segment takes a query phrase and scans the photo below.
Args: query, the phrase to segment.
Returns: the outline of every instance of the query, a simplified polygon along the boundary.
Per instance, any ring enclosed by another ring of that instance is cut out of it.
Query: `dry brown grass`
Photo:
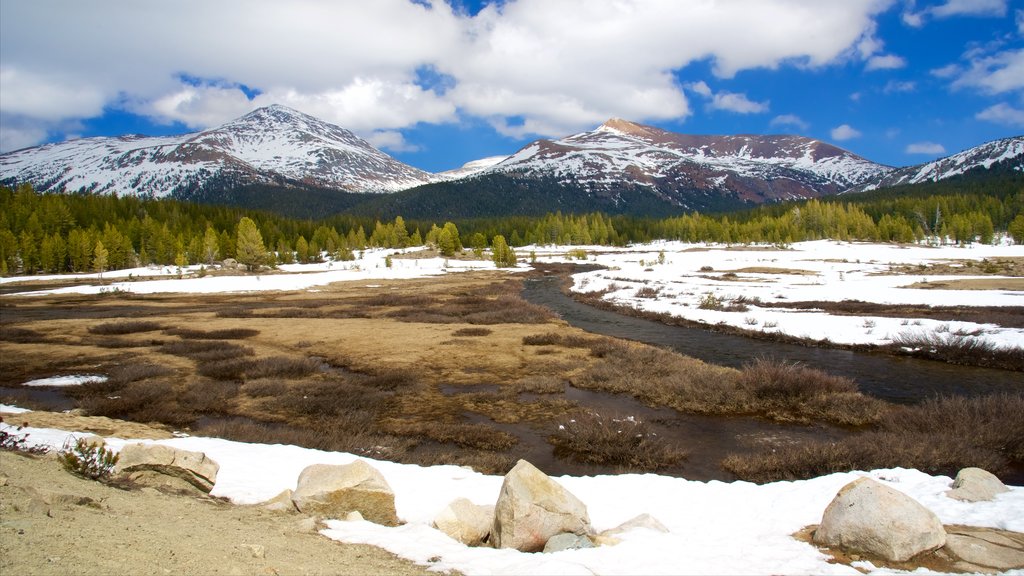
[[[560,422],[557,429],[549,438],[549,442],[554,445],[556,455],[585,463],[607,465],[624,472],[651,472],[673,467],[686,458],[686,452],[657,434],[643,421],[627,416],[601,415],[590,411],[577,414]]]
[[[771,452],[752,456],[729,456],[722,462],[724,467],[742,479],[757,482],[767,482],[782,479],[803,479],[834,472],[895,467],[915,468],[931,474],[955,475],[963,467],[980,467],[997,474],[1005,472],[1011,463],[1024,464],[1024,419],[1019,417],[1024,411],[1024,395],[1000,394],[986,397],[932,399],[915,406],[900,407],[888,411],[881,420],[879,429],[852,436],[838,442],[816,443],[774,448]]]

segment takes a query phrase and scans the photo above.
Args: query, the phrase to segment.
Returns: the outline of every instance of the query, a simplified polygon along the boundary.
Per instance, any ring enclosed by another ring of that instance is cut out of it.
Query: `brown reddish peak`
[[[619,118],[612,118],[602,124],[600,128],[612,129],[626,134],[637,135],[649,135],[654,128],[626,120]]]

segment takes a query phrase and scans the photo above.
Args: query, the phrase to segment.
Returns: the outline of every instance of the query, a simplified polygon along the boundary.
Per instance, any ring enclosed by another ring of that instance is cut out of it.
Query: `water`
[[[808,347],[717,333],[699,328],[673,326],[598,309],[575,301],[560,290],[558,276],[547,276],[525,281],[523,296],[527,301],[550,308],[571,325],[589,332],[666,347],[713,364],[739,367],[759,357],[795,362],[854,380],[862,392],[891,402],[915,403],[934,396],[969,396],[1024,391],[1024,374],[1010,371],[958,366],[935,361],[833,349]]]

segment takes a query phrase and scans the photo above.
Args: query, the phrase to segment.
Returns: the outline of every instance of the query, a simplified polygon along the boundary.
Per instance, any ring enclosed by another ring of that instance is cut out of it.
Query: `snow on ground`
[[[58,387],[75,386],[92,383],[101,383],[107,381],[107,377],[102,375],[65,375],[32,380],[23,383],[22,386],[39,387]]]
[[[950,322],[925,319],[830,315],[820,310],[790,310],[757,306],[757,300],[767,303],[780,302],[857,300],[882,304],[919,304],[939,306],[1024,306],[1024,291],[990,290],[985,291],[906,288],[914,283],[950,281],[951,276],[890,273],[890,266],[927,264],[940,261],[1024,256],[1024,246],[990,246],[977,244],[962,248],[850,243],[825,240],[792,244],[788,249],[767,250],[763,247],[733,247],[662,242],[613,251],[600,247],[586,247],[591,262],[609,269],[574,275],[574,292],[610,291],[604,299],[649,312],[665,313],[712,325],[721,323],[735,327],[848,344],[886,344],[901,333],[973,333],[1001,346],[1024,346],[1024,330],[965,322]],[[740,298],[746,298],[748,310],[735,312],[701,309],[699,304],[710,294],[726,304]],[[555,254],[537,246],[538,262],[561,261],[564,249]],[[656,297],[645,297],[637,292],[644,288],[657,291]],[[959,276],[955,278],[999,278],[992,276]],[[664,252],[664,263],[659,263],[659,254]]]
[[[805,526],[818,523],[826,506],[844,484],[867,475],[909,495],[936,513],[943,522],[1024,531],[1024,487],[1014,487],[991,502],[965,503],[944,496],[953,481],[946,476],[931,476],[915,470],[894,469],[833,474],[808,480],[757,485],[745,482],[700,482],[650,474],[605,475],[590,477],[559,477],[555,479],[586,504],[595,530],[610,529],[644,512],[653,515],[670,530],[665,534],[639,529],[624,534],[618,546],[546,554],[465,547],[430,526],[434,516],[456,497],[465,497],[478,504],[494,504],[503,479],[448,465],[425,467],[370,460],[370,464],[380,470],[396,494],[396,510],[404,526],[385,527],[366,522],[328,521],[324,535],[340,541],[372,544],[439,571],[456,570],[466,574],[859,574],[852,568],[828,563],[825,556],[812,546],[795,540],[790,535]],[[302,469],[314,463],[343,464],[357,460],[357,456],[282,445],[251,444],[212,438],[186,437],[152,442],[205,453],[221,466],[212,494],[228,498],[238,504],[256,504],[294,486]],[[67,431],[25,428],[29,442],[61,448],[69,435]],[[130,441],[111,437],[107,445],[117,451]]]
[[[1024,346],[1024,330],[967,322],[950,322],[927,319],[832,315],[820,310],[792,310],[764,307],[756,303],[857,300],[875,303],[950,306],[1024,306],[1024,290],[960,290],[907,288],[914,283],[950,281],[951,276],[890,273],[890,266],[915,266],[943,261],[1024,256],[1024,246],[982,245],[931,247],[822,241],[796,243],[784,249],[661,242],[617,248],[599,246],[565,247],[528,246],[516,249],[521,261],[533,251],[540,266],[547,262],[566,262],[569,249],[584,250],[589,262],[609,269],[574,275],[575,292],[609,291],[604,299],[650,312],[666,313],[711,325],[720,323],[741,328],[846,344],[887,344],[900,335],[969,335],[1003,346]],[[449,260],[441,258],[393,258],[390,269],[385,260],[397,250],[366,250],[358,261],[284,265],[272,274],[179,278],[174,267],[145,268],[104,273],[104,278],[127,278],[107,285],[87,284],[21,294],[101,293],[115,291],[138,293],[229,293],[282,290],[310,290],[335,282],[419,278],[469,270],[496,269],[490,260]],[[748,310],[735,312],[701,309],[700,302],[710,294],[725,304],[746,297]],[[0,283],[43,280],[96,278],[96,274],[0,278]],[[654,298],[637,294],[641,288],[658,291]],[[140,279],[158,275],[165,279]],[[195,265],[185,272],[197,273]],[[959,276],[955,278],[998,278]]]
[[[322,263],[281,265],[278,272],[266,274],[244,274],[229,276],[208,275],[203,277],[178,278],[177,268],[171,267],[142,268],[104,273],[103,278],[133,278],[105,285],[86,284],[56,289],[18,293],[24,295],[66,294],[70,293],[93,294],[112,292],[129,292],[139,294],[162,293],[232,293],[266,291],[304,290],[342,281],[402,279],[436,276],[448,273],[482,269],[496,269],[491,261],[451,260],[439,257],[419,259],[393,258],[391,268],[386,265],[386,258],[401,251],[377,249],[365,251],[360,259],[346,262],[327,261]],[[95,279],[98,274],[1,278],[0,283],[21,282],[33,280]],[[199,266],[190,266],[183,270],[186,275],[199,273]],[[135,279],[149,276],[169,276],[171,279]]]

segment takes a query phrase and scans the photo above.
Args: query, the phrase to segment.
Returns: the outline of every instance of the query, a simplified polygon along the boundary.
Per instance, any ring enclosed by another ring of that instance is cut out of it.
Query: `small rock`
[[[813,539],[816,544],[835,547],[848,551],[863,552],[876,555],[891,561],[905,561],[920,553],[942,547],[946,540],[946,534],[940,521],[935,514],[908,496],[869,478],[861,478],[844,486],[825,510],[820,526],[814,533]]]
[[[661,522],[649,514],[645,513],[637,516],[629,520],[614,528],[599,533],[604,536],[616,536],[632,530],[640,528],[662,533],[668,533],[669,531]]]
[[[435,517],[433,524],[436,528],[452,538],[468,546],[480,546],[488,541],[493,524],[495,513],[495,506],[478,505],[464,498],[460,498],[453,501]]]
[[[951,489],[946,494],[951,498],[969,502],[990,501],[999,493],[1008,492],[1008,488],[994,475],[987,471],[980,468],[966,468],[959,471]]]
[[[353,510],[345,516],[344,520],[350,522],[354,522],[365,521],[363,515],[357,510]]]
[[[602,546],[614,546],[619,544],[623,541],[618,537],[601,534],[589,536],[590,537],[595,546],[601,547]]]
[[[260,506],[267,510],[285,512],[294,512],[298,510],[292,500],[293,492],[291,489],[286,489],[272,498],[260,504]]]
[[[265,546],[258,544],[243,544],[238,547],[249,551],[253,558],[264,559],[265,557]]]
[[[313,533],[318,532],[320,525],[320,520],[316,517],[307,517],[296,522],[294,526],[295,526],[296,531],[306,533]]]
[[[0,486],[6,486],[8,483],[8,477],[4,475],[0,475]]]
[[[587,548],[594,548],[594,543],[585,535],[579,535],[571,533],[561,533],[550,538],[545,545],[543,551],[545,553],[553,553],[567,550],[571,550]]]

